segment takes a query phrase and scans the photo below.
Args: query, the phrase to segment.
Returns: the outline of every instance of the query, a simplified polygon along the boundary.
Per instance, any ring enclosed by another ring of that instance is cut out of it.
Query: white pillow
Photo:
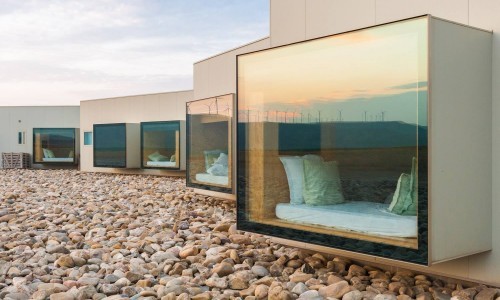
[[[304,204],[303,191],[303,180],[304,174],[303,159],[323,161],[322,157],[315,155],[308,154],[301,157],[297,156],[280,156],[280,159],[283,164],[286,173],[289,186],[290,194],[290,204]]]
[[[226,167],[228,166],[228,155],[224,153],[221,153],[220,155],[214,163],[215,164],[219,164]]]
[[[214,163],[207,171],[209,174],[217,176],[228,176],[228,165],[224,166],[221,164]]]

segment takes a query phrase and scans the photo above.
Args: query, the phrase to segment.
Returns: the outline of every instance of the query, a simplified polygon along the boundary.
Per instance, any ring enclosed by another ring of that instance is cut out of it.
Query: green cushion
[[[314,160],[304,159],[303,162],[304,171],[303,188],[303,196],[305,204],[317,206],[320,205],[330,205],[342,203],[344,202],[344,198],[342,192],[337,162],[335,161],[326,162]]]
[[[389,211],[401,215],[410,215],[414,216],[417,215],[417,187],[416,160],[415,156],[412,160],[412,167],[411,174],[401,174],[398,180],[397,186],[391,203],[389,207]]]

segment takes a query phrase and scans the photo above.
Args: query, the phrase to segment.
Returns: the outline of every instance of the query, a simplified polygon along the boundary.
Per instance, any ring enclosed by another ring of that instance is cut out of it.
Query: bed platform
[[[403,216],[392,213],[387,210],[389,205],[379,203],[360,201],[355,201],[335,205],[317,206],[313,206],[302,204],[279,203],[276,207],[276,216],[280,219],[296,223],[317,225],[369,234],[394,237],[411,238],[417,237],[417,216]]]

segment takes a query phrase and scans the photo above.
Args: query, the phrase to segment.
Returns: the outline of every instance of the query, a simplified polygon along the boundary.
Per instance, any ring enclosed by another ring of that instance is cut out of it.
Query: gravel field
[[[70,170],[0,170],[0,299],[189,299],[281,299],[408,300],[457,299],[500,300],[500,290],[480,285],[466,288],[458,284],[407,271],[392,273],[367,266],[357,265],[341,257],[328,258],[318,253],[311,253],[270,243],[269,239],[261,235],[239,232],[235,225],[235,203],[198,195],[185,188],[185,180],[177,178],[86,173]]]

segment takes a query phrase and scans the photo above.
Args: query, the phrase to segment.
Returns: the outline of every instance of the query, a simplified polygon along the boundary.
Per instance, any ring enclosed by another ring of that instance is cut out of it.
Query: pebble
[[[14,170],[0,170],[0,299],[75,299],[160,299],[169,300],[251,299],[370,300],[496,300],[500,295],[497,289],[479,285],[464,289],[461,285],[405,270],[391,272],[353,262],[342,257],[332,257],[270,243],[269,237],[238,231],[235,224],[236,210],[234,202],[196,194],[186,186],[183,178],[84,173],[73,170]]]

